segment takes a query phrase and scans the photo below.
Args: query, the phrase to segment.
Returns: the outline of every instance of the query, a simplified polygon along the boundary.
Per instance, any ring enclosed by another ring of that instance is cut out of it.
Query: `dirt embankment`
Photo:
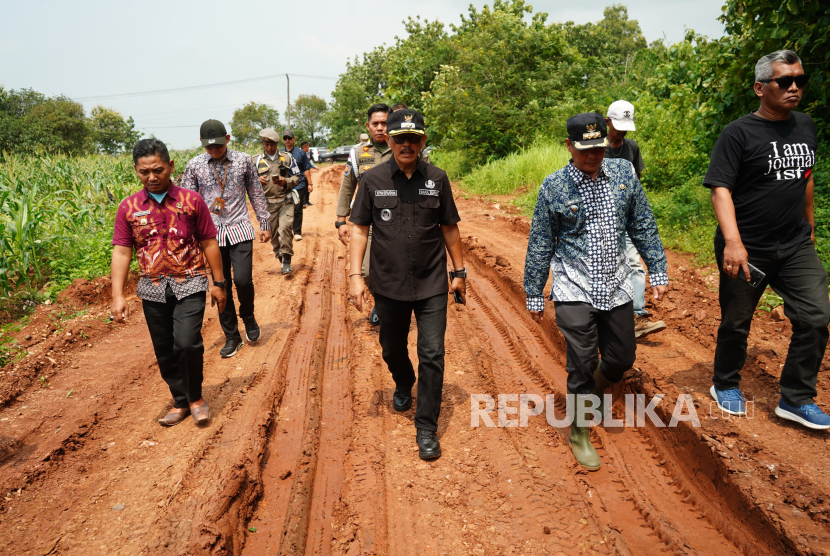
[[[547,425],[544,411],[517,427],[470,426],[472,395],[518,395],[551,395],[557,414],[564,409],[564,345],[551,306],[541,327],[528,318],[521,285],[528,221],[479,200],[458,200],[469,274],[468,306],[449,305],[445,381],[439,432],[445,456],[429,464],[418,459],[412,410],[400,414],[392,409],[393,382],[381,358],[376,332],[364,314],[347,305],[346,250],[336,239],[332,222],[342,166],[315,172],[314,206],[306,208],[303,241],[295,243],[294,276],[282,276],[269,244],[255,244],[256,312],[264,337],[226,361],[218,357],[223,341],[215,310],[208,309],[203,333],[206,347],[205,396],[215,416],[209,428],[197,430],[190,421],[168,430],[154,422],[170,405],[169,393],[159,376],[138,301],[133,299],[134,314],[127,325],[108,324],[106,282],[76,285],[56,307],[40,311],[21,332],[31,354],[0,372],[0,554],[237,554],[378,555],[438,554],[491,555],[516,554],[830,554],[827,517],[829,454],[824,434],[807,432],[772,415],[790,327],[761,313],[755,321],[742,388],[754,405],[753,419],[727,419],[710,409],[708,394],[718,308],[710,269],[694,269],[685,258],[670,254],[671,295],[649,309],[670,328],[638,345],[638,362],[615,392],[614,416],[624,418],[623,393],[664,394],[656,412],[667,424],[679,395],[690,394],[702,426],[618,428],[595,428],[593,434],[604,464],[600,471],[588,474],[576,465],[567,446],[567,430]],[[83,315],[60,321],[59,308],[76,299],[91,304]],[[818,404],[828,404],[825,372],[820,373]],[[414,321],[409,353],[415,354]]]

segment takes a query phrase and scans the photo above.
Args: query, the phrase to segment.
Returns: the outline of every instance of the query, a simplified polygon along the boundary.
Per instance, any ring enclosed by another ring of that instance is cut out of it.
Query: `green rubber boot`
[[[573,421],[571,424],[571,432],[569,438],[569,443],[573,454],[578,463],[590,471],[600,470],[601,464],[600,458],[590,440],[589,427],[578,427],[576,423],[576,413]],[[582,396],[576,396],[576,409],[586,405],[587,400]]]
[[[598,396],[600,402],[597,409],[604,420],[604,392],[606,388],[614,385],[614,383],[607,379],[601,372],[601,361],[599,361],[596,369],[593,374],[595,381],[595,386],[591,394]]]

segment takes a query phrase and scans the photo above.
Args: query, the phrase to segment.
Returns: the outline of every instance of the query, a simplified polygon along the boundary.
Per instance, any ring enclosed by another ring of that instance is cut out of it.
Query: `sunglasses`
[[[776,82],[780,89],[789,89],[794,82],[799,89],[804,88],[810,77],[806,74],[796,76],[785,76],[774,78],[759,80],[759,82],[764,83]]]
[[[415,144],[420,143],[423,136],[416,134],[407,133],[405,134],[400,134],[392,136],[393,141],[397,144],[404,144],[407,140],[411,144]]]
[[[283,137],[283,141],[293,140],[295,138],[291,137],[285,136]]]

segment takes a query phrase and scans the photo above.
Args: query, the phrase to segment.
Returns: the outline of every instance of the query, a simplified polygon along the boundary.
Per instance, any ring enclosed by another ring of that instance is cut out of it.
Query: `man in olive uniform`
[[[335,225],[341,242],[348,246],[350,235],[347,219],[351,213],[351,205],[357,186],[365,172],[371,168],[392,158],[392,151],[387,144],[386,121],[391,109],[385,104],[374,104],[368,110],[368,118],[366,126],[371,135],[372,143],[360,143],[351,149],[345,173],[341,183],[336,210],[337,219]],[[369,235],[369,241],[362,264],[362,277],[369,278],[369,255],[371,244],[371,229]],[[379,324],[377,312],[373,307],[370,317],[370,324],[375,325]]]
[[[268,203],[271,230],[275,232],[270,239],[276,258],[282,262],[282,274],[292,273],[291,260],[293,253],[293,225],[295,204],[300,197],[294,189],[300,182],[300,169],[290,153],[278,151],[279,136],[273,128],[265,128],[260,133],[263,152],[253,158],[257,173]]]
[[[383,358],[396,384],[392,407],[399,412],[408,411],[412,405],[412,388],[417,378],[418,390],[417,407],[414,417],[419,455],[424,461],[441,457],[441,449],[437,434],[443,384],[448,293],[458,293],[461,303],[465,303],[466,279],[458,224],[460,220],[446,172],[421,160],[418,155],[426,139],[423,116],[415,110],[401,110],[388,116],[388,130],[393,157],[366,171],[355,199],[351,220],[354,225],[350,246],[349,297],[360,311],[369,296],[360,268],[367,247],[369,226],[373,226],[374,236],[371,248],[371,283],[380,320],[379,340]],[[417,353],[419,362],[417,377],[408,354],[407,341],[413,311],[417,322]],[[451,258],[455,274],[450,286],[447,277],[447,252]]]

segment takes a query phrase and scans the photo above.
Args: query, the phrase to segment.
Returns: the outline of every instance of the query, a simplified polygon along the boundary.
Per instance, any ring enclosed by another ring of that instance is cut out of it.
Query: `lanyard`
[[[215,177],[221,188],[222,193],[221,196],[223,197],[230,161],[228,158],[226,161],[226,165],[223,179],[221,181],[215,168],[215,162],[211,160],[211,167],[215,176]]]

